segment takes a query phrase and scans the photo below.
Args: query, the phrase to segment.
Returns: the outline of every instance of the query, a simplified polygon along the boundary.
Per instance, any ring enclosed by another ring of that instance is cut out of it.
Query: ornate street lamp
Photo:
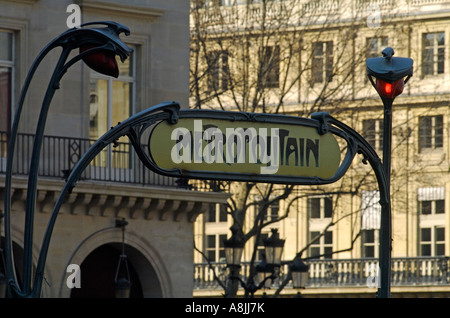
[[[243,253],[244,243],[243,239],[237,234],[237,230],[233,229],[232,228],[232,233],[231,237],[227,240],[224,241],[224,245],[226,262],[228,267],[235,267],[240,268],[242,253]]]
[[[377,57],[366,59],[367,73],[370,81],[381,97],[383,99],[388,99],[392,100],[403,92],[404,85],[405,85],[413,74],[413,61],[411,58],[393,57],[394,51],[391,47],[387,47],[382,51],[383,57]],[[374,76],[375,82],[373,79]]]
[[[115,294],[116,298],[129,298],[132,284],[131,281],[128,264],[127,256],[125,253],[125,226],[129,224],[124,219],[116,220],[116,228],[119,227],[122,229],[122,248],[121,253],[116,271],[115,278]],[[122,275],[119,277],[123,266],[125,271],[125,276]]]
[[[34,246],[33,241],[34,213],[37,189],[37,182],[40,154],[46,120],[50,104],[63,76],[71,66],[80,60],[84,60],[88,66],[105,75],[118,76],[118,69],[115,55],[119,56],[122,62],[133,52],[120,38],[121,32],[129,36],[130,31],[127,27],[115,22],[92,22],[83,24],[78,28],[69,29],[53,40],[41,51],[33,63],[25,80],[19,99],[11,129],[5,180],[5,250],[6,274],[8,281],[8,292],[9,296],[28,297],[39,297],[42,286],[44,269],[52,231],[56,220],[57,213],[52,213],[43,241],[34,278],[34,284],[31,283],[32,277],[32,250]],[[23,280],[20,286],[15,275],[12,255],[11,224],[11,191],[13,159],[15,150],[16,139],[24,101],[30,84],[36,70],[46,55],[56,47],[61,47],[62,51],[49,82],[42,104],[35,134],[31,159],[27,190],[26,211],[24,233],[24,249]],[[70,53],[74,50],[79,50],[80,53],[68,61]],[[98,27],[89,27],[97,24]]]
[[[227,266],[230,270],[230,280],[235,281],[239,281],[242,287],[253,296],[256,291],[264,287],[269,289],[273,280],[277,277],[281,263],[281,256],[283,249],[285,240],[280,239],[277,229],[272,229],[272,235],[263,241],[265,249],[265,253],[260,263],[255,268],[256,275],[248,278],[247,282],[244,282],[239,276],[240,263],[243,249],[244,247],[244,241],[238,234],[236,229],[232,228],[232,235],[229,239],[224,241],[226,260]]]
[[[278,268],[281,264],[281,257],[284,246],[285,240],[280,239],[279,236],[278,230],[274,228],[273,230],[272,228],[272,236],[264,240],[263,241],[265,248],[265,252],[266,260],[269,265],[278,266]]]
[[[390,197],[391,150],[392,136],[392,105],[395,97],[401,94],[405,85],[413,74],[413,60],[409,58],[394,57],[394,51],[390,46],[382,51],[383,57],[370,58],[366,60],[367,71],[367,75],[373,87],[376,89],[382,100],[384,107],[383,146],[383,167],[386,179],[386,186],[387,196]],[[380,276],[381,286],[377,295],[379,297],[385,298],[390,297],[391,248],[391,209],[390,205],[383,208],[382,211],[380,229]]]
[[[293,287],[297,289],[304,289],[306,285],[309,276],[308,269],[309,271],[309,266],[304,263],[301,259],[300,257],[296,257],[294,261],[290,266],[291,272],[292,277]]]

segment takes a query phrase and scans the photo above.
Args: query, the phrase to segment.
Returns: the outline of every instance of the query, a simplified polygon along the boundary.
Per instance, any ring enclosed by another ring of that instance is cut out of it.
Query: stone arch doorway
[[[114,280],[118,264],[121,251],[121,245],[117,243],[110,243],[98,247],[89,254],[80,265],[81,271],[81,288],[72,288],[70,298],[114,298]],[[130,298],[155,297],[162,297],[161,287],[152,266],[140,252],[132,246],[125,245],[125,253],[128,258],[128,262],[130,277],[132,284]],[[152,286],[148,286],[150,282]]]
[[[17,281],[20,286],[22,282],[23,261],[24,255],[24,251],[22,247],[13,240],[12,243],[12,248],[14,260],[14,266],[16,274]],[[4,237],[0,237],[0,249],[2,249],[2,255],[0,255],[0,272],[4,274],[6,273],[5,265],[5,254],[4,256],[5,241]],[[0,295],[0,298],[4,297],[4,295]],[[33,269],[34,271],[34,266]]]

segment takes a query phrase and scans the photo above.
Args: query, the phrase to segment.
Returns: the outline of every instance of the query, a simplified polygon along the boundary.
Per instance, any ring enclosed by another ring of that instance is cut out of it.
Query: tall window
[[[224,240],[228,239],[226,234],[213,234],[211,235],[206,235],[205,240],[205,253],[209,261],[216,262],[223,261],[225,258]]]
[[[321,232],[317,231],[310,231],[310,242],[312,242],[309,249],[309,256],[316,258],[322,257],[320,258],[332,258],[332,254],[333,248],[332,249],[333,241],[333,235],[332,231],[325,231],[324,235],[320,236]]]
[[[381,56],[381,52],[388,46],[388,37],[383,36],[385,37],[371,37],[366,39],[366,59]],[[369,78],[365,75],[365,80],[368,84]]]
[[[443,147],[443,118],[442,114],[437,116],[423,116],[419,117],[419,151],[423,151],[427,149],[437,149]]]
[[[434,227],[424,227],[420,228],[420,256],[441,256],[445,255],[445,226],[436,226]]]
[[[366,39],[366,50],[367,48],[366,54],[366,58],[370,58],[377,57],[381,55],[382,50],[388,46],[388,37],[372,37]]]
[[[92,71],[90,83],[90,138],[95,140],[99,138],[111,128],[132,115],[134,104],[134,85],[135,81],[134,60],[134,55],[132,55],[123,63],[119,63],[119,76],[117,79],[105,76],[96,72]],[[99,160],[94,163],[98,166],[120,168],[130,168],[130,149],[126,138],[123,137],[118,140],[120,146],[114,147],[110,146],[98,156]]]
[[[324,231],[327,226],[329,225],[332,219],[333,209],[331,196],[323,196],[319,197],[312,197],[308,198],[308,207],[307,205],[309,220],[309,235],[308,239],[311,244],[308,252],[310,257],[319,257],[332,258],[333,242],[333,232],[330,230]],[[323,231],[325,235],[321,235]]]
[[[379,233],[381,218],[381,207],[379,203],[380,198],[379,191],[362,191],[361,200],[361,227],[362,233],[361,237],[362,247],[362,257],[374,257],[378,255],[379,247]]]
[[[445,36],[444,32],[438,32],[434,33],[426,33],[422,35],[422,76],[429,75],[435,75],[444,73],[445,60]]]
[[[265,220],[277,220],[279,216],[279,202],[277,202],[270,205],[267,212],[265,216]]]
[[[263,48],[262,59],[260,64],[259,79],[259,84],[260,88],[279,88],[280,63],[280,46],[267,46]]]
[[[279,201],[268,206],[263,216],[264,221],[271,220],[269,221],[277,220],[279,216]],[[263,202],[259,202],[258,207],[258,211],[257,209],[256,213],[259,213],[263,207],[264,203]]]
[[[313,44],[312,71],[312,78],[311,85],[314,85],[316,83],[323,83],[326,81],[331,81],[333,74],[333,41],[328,41],[326,42],[316,42]]]
[[[9,133],[11,121],[12,97],[13,73],[14,64],[13,51],[14,42],[13,33],[0,30],[0,157],[6,157],[7,141],[7,137],[6,133]]]
[[[376,231],[372,229],[373,230],[362,230],[361,234],[362,246],[362,257],[374,257],[379,254],[378,253],[378,231]]]
[[[228,52],[224,51],[212,51],[207,54],[208,76],[208,83],[207,83],[209,91],[218,91],[227,90],[229,85],[229,71]]]
[[[269,234],[267,233],[260,233],[257,243],[257,259],[259,260],[263,260],[263,255],[265,254],[265,250],[264,241],[265,240],[269,237]]]
[[[227,210],[225,205],[223,204],[216,204],[214,203],[209,205],[209,209],[206,218],[206,222],[211,223],[223,222],[227,222]]]
[[[363,128],[362,135],[376,151],[381,151],[383,148],[383,120],[377,119],[370,119],[366,120],[363,120]]]
[[[330,197],[316,197],[312,198],[308,198],[308,207],[309,215],[311,219],[322,219],[331,218],[333,210],[332,209],[332,198]]]
[[[419,254],[422,256],[438,256],[446,254],[445,253],[445,188],[441,187],[435,188],[418,188],[418,206],[419,228],[418,238],[419,240]]]

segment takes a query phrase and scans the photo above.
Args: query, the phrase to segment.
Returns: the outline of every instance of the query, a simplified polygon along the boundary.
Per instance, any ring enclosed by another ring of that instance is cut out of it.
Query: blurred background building
[[[314,112],[326,111],[363,135],[382,158],[383,104],[366,76],[366,59],[381,55],[381,51],[388,46],[394,48],[395,56],[412,58],[414,62],[414,75],[394,102],[393,115],[392,174],[391,178],[393,242],[392,257],[392,292],[394,297],[449,297],[450,215],[449,107],[450,93],[450,4],[446,1],[399,0],[295,1],[225,1],[191,1],[191,107],[271,113],[308,117]],[[287,266],[299,251],[310,266],[307,287],[300,292],[306,297],[374,296],[376,292],[376,279],[378,265],[380,213],[378,188],[371,168],[356,157],[351,169],[337,184],[319,187],[297,187],[286,197],[279,197],[287,188],[252,187],[248,195],[243,233],[251,233],[259,223],[260,235],[250,237],[244,249],[241,272],[242,278],[247,278],[251,268],[261,260],[263,238],[268,236],[271,228],[276,228],[285,242],[280,276],[270,288],[259,292],[276,293],[288,271]],[[211,205],[208,212],[199,216],[195,224],[195,295],[202,296],[224,294],[213,273],[224,282],[227,275],[223,239],[230,236],[240,192],[230,191],[235,201],[225,205]],[[298,292],[289,283],[280,293],[293,296]]]

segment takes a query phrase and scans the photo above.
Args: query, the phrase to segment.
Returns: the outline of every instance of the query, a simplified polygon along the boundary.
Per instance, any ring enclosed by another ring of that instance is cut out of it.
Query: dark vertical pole
[[[48,111],[53,97],[56,91],[59,87],[59,82],[62,76],[61,71],[71,51],[71,48],[64,48],[61,54],[50,81],[42,104],[37,126],[33,146],[28,182],[25,219],[24,240],[23,278],[23,286],[22,291],[27,294],[31,292],[32,268],[32,257],[34,220],[35,204],[37,188],[37,184],[39,165],[39,161],[43,139],[44,132]],[[37,275],[43,275],[43,273],[37,273]]]
[[[391,238],[392,234],[391,223],[391,212],[390,199],[388,204],[382,208],[380,231],[380,270],[379,283],[380,283],[377,297],[382,298],[389,298],[390,296],[391,257]],[[390,198],[390,183],[391,161],[392,128],[392,108],[393,98],[385,98],[381,97],[384,105],[383,140],[383,167],[386,178],[386,189],[388,198]]]
[[[230,271],[229,278],[228,276],[225,293],[225,298],[232,298],[236,297],[236,294],[239,287],[239,280],[235,278],[239,278],[241,266],[237,265],[230,265],[229,269]]]

